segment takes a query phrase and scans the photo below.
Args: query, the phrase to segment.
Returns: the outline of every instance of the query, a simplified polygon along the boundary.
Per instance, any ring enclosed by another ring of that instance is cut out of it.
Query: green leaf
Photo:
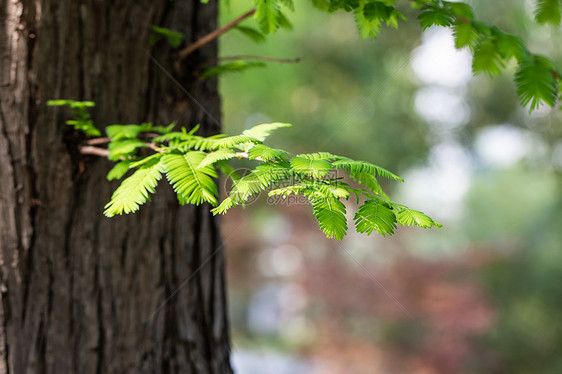
[[[548,23],[555,25],[560,25],[561,19],[561,4],[560,0],[537,0],[536,2],[535,17],[536,21],[543,24]]]
[[[296,171],[318,179],[323,177],[327,175],[332,169],[332,164],[325,160],[318,160],[308,159],[303,157],[295,156],[290,161],[291,167]]]
[[[400,181],[404,180],[400,177],[383,168],[365,161],[358,161],[354,160],[344,157],[337,157],[339,158],[335,161],[331,163],[336,169],[343,168],[351,173],[365,173],[370,174],[376,177],[381,176],[390,179]]]
[[[287,30],[291,30],[293,29],[293,25],[292,24],[286,16],[280,10],[279,15],[279,26]]]
[[[364,173],[358,172],[360,173],[350,173],[350,177],[355,180],[362,184],[385,200],[391,201],[390,200],[389,196],[385,193],[374,175],[370,173]]]
[[[225,149],[220,149],[216,151],[208,153],[201,163],[199,164],[198,168],[206,167],[215,163],[219,161],[228,160],[236,157],[236,152],[228,148],[223,148]]]
[[[397,219],[398,223],[405,226],[410,226],[426,228],[437,227],[442,227],[442,225],[430,218],[430,217],[419,211],[414,210],[401,206],[400,205],[401,210],[398,212]]]
[[[384,236],[389,233],[391,236],[396,228],[396,217],[389,203],[379,199],[367,200],[359,209],[354,218],[357,231],[361,233],[367,233],[369,236],[374,230]]]
[[[91,101],[83,101],[69,100],[60,99],[56,100],[48,100],[47,103],[48,106],[68,106],[73,109],[80,108],[94,107],[95,103]]]
[[[294,11],[295,7],[294,6],[294,1],[292,0],[279,0],[281,4],[282,4],[289,9],[289,10]]]
[[[254,144],[258,144],[262,142],[258,139],[248,135],[244,134],[238,135],[230,136],[222,138],[215,140],[213,145],[213,149],[228,148],[238,147],[242,149],[250,148]]]
[[[458,21],[453,28],[453,33],[455,42],[455,46],[458,50],[464,47],[467,47],[472,50],[475,49],[481,36],[475,28],[469,23]]]
[[[149,198],[149,193],[154,193],[156,185],[161,178],[161,175],[163,166],[159,160],[155,160],[146,164],[133,173],[130,177],[126,178],[114,192],[109,203],[105,205],[105,209],[104,213],[108,218],[119,214],[126,214],[134,212],[138,210],[140,205],[144,204]]]
[[[250,137],[255,138],[263,142],[264,140],[270,136],[272,132],[280,128],[290,127],[293,125],[286,123],[281,123],[277,122],[275,123],[268,123],[257,125],[249,129],[245,130],[242,134]]]
[[[108,147],[110,153],[108,157],[111,160],[118,160],[122,157],[132,156],[136,151],[138,149],[142,147],[148,147],[147,144],[137,139],[132,139],[124,138],[126,139],[115,140],[110,143]]]
[[[233,199],[229,196],[222,201],[220,205],[212,209],[211,211],[214,215],[221,214],[225,214],[229,209],[238,205]]]
[[[125,138],[136,138],[143,128],[139,125],[112,125],[107,127],[106,128],[106,134],[114,140],[117,140]]]
[[[491,38],[487,38],[487,39],[479,43],[474,52],[472,64],[472,69],[474,74],[485,72],[491,75],[497,75],[505,65],[501,56],[496,47],[496,46]]]
[[[47,101],[47,106],[67,106],[72,108],[72,119],[65,121],[66,125],[72,126],[75,129],[84,133],[89,136],[95,137],[101,135],[100,131],[95,127],[86,108],[95,106],[95,103],[90,101],[85,101],[65,100],[61,99],[59,100],[51,100]]]
[[[199,151],[193,151],[183,154],[167,154],[162,157],[162,161],[165,167],[166,176],[178,196],[180,203],[184,204],[188,203],[196,205],[200,205],[204,202],[210,202],[213,206],[217,204],[218,189],[213,178],[219,177],[212,166],[207,166],[199,168],[200,163],[205,159],[206,153]]]
[[[163,39],[167,40],[168,44],[174,48],[178,48],[181,44],[186,34],[166,28],[155,26],[150,26],[151,32],[149,38],[149,42],[150,46],[155,45],[159,41]]]
[[[334,198],[315,198],[311,197],[310,200],[313,207],[313,213],[317,219],[320,227],[327,237],[342,240],[346,233],[347,229],[347,220],[345,215],[346,211],[345,205],[338,199]]]
[[[298,157],[305,158],[309,160],[322,160],[331,161],[336,159],[340,157],[332,154],[328,152],[316,152],[314,153],[300,154],[296,156]]]
[[[381,26],[381,21],[378,17],[373,17],[369,11],[365,12],[365,8],[366,4],[362,4],[359,8],[355,9],[354,14],[356,23],[360,36],[365,39],[368,38],[376,38],[380,32]]]
[[[505,59],[511,59],[509,58],[514,57],[519,61],[529,57],[530,55],[522,39],[514,35],[504,33],[498,29],[492,29],[496,37],[495,42],[496,47],[499,54]]]
[[[291,177],[291,170],[282,164],[277,162],[272,162],[259,165],[250,173],[241,178],[234,183],[230,195],[233,201],[239,203],[243,203],[251,196],[265,190],[277,182],[283,181]]]
[[[460,2],[456,2],[442,1],[443,5],[451,11],[456,17],[460,17],[464,18],[468,20],[472,20],[474,18],[474,14],[472,8],[467,4]]]
[[[118,163],[108,172],[107,176],[107,180],[110,181],[114,179],[120,179],[126,174],[130,167],[130,161],[122,161]]]
[[[240,25],[236,26],[236,30],[237,30],[254,41],[255,42],[263,42],[267,39],[266,38],[263,34],[254,28],[245,26],[241,26]]]
[[[523,106],[525,106],[530,103],[530,111],[534,110],[543,102],[552,107],[556,105],[558,90],[558,81],[555,75],[556,71],[554,65],[547,59],[541,56],[535,55],[526,59],[520,63],[515,75],[515,80],[517,87],[517,93]]]
[[[263,161],[267,161],[285,157],[289,153],[284,150],[271,148],[262,144],[258,144],[248,150],[248,155],[250,159],[260,159]]]
[[[268,34],[274,33],[278,29],[280,20],[280,10],[278,5],[275,0],[253,0],[256,7],[256,11],[254,17],[258,22],[260,28],[263,33]]]
[[[420,25],[424,30],[434,25],[439,26],[443,26],[447,27],[453,25],[455,22],[455,18],[453,14],[446,9],[440,7],[436,5],[430,4],[426,4],[421,7],[421,11],[418,18]]]

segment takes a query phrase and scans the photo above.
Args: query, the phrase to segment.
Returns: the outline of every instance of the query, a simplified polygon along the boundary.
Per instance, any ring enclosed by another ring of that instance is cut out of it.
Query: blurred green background
[[[406,0],[397,3],[411,22],[401,22],[399,29],[385,29],[377,40],[360,40],[351,14],[325,14],[313,8],[308,1],[297,1],[295,13],[287,13],[295,29],[278,31],[263,43],[255,43],[234,29],[220,38],[221,56],[255,55],[286,59],[302,58],[299,63],[269,62],[266,67],[220,76],[225,132],[235,134],[256,124],[270,121],[293,123],[293,128],[279,130],[268,143],[295,153],[323,150],[376,163],[406,178],[405,183],[384,185],[395,199],[427,213],[445,225],[441,230],[402,229],[392,238],[368,237],[350,232],[342,242],[324,239],[308,207],[293,201],[273,205],[265,196],[244,210],[235,209],[223,218],[223,232],[227,246],[234,364],[240,373],[562,373],[562,188],[562,117],[559,109],[542,108],[531,114],[517,103],[511,65],[498,77],[472,76],[470,53],[454,50],[450,30],[435,27],[422,33]],[[562,67],[561,29],[536,25],[532,19],[533,1],[471,2],[477,17],[524,38],[533,52],[549,55]],[[232,0],[220,12],[224,24],[252,7],[250,1]],[[243,24],[256,27],[253,19]]]

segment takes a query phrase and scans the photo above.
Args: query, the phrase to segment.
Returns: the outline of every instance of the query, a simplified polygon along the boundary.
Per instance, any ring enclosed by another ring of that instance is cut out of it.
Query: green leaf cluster
[[[129,171],[134,170],[115,191],[104,212],[107,217],[135,212],[142,205],[149,200],[163,174],[176,192],[180,204],[211,204],[213,214],[224,214],[232,207],[245,205],[249,199],[265,191],[271,196],[286,198],[292,194],[302,195],[311,202],[313,214],[317,218],[321,230],[330,238],[342,239],[348,230],[345,201],[354,195],[357,201],[366,200],[355,216],[355,224],[358,232],[370,234],[375,231],[383,235],[394,233],[397,224],[424,227],[441,227],[438,223],[422,213],[391,202],[376,179],[380,177],[401,181],[400,177],[381,167],[364,161],[359,161],[325,152],[310,153],[291,156],[287,151],[266,146],[263,142],[275,130],[291,125],[283,123],[269,123],[256,126],[238,135],[230,136],[222,134],[204,137],[195,134],[197,127],[191,130],[172,131],[171,127],[156,127],[151,124],[110,126],[105,130],[111,138],[109,158],[118,162],[108,175],[108,179],[119,179]],[[232,174],[226,162],[234,158],[245,158],[258,163],[249,173],[242,177]],[[219,170],[226,171],[226,175],[232,180],[232,189],[219,205],[217,182]],[[351,178],[363,184],[365,188],[354,188],[337,174],[337,170],[346,170]],[[143,154],[143,149],[154,150],[153,154]]]
[[[284,6],[290,10],[294,9],[293,0],[254,0],[254,3],[256,10],[254,17],[258,24],[261,31],[265,34],[270,34],[275,32],[278,28],[292,29],[292,25],[281,9],[281,6]]]
[[[559,88],[562,75],[553,62],[545,57],[534,54],[529,50],[523,40],[515,35],[507,33],[494,26],[476,20],[472,8],[465,2],[436,0],[412,0],[411,5],[419,10],[418,19],[420,26],[424,29],[434,26],[452,27],[457,48],[469,48],[474,55],[472,69],[475,74],[484,73],[496,76],[505,68],[510,60],[514,59],[518,65],[515,80],[518,96],[523,106],[529,105],[530,111],[537,109],[542,103],[552,107],[556,106],[560,93]],[[406,19],[395,6],[395,0],[310,0],[314,6],[328,12],[343,11],[353,13],[360,35],[365,38],[376,38],[381,30],[382,24],[397,28],[399,19]],[[255,17],[259,24],[261,31],[266,34],[274,32],[285,23],[286,18],[281,11],[282,6],[292,9],[292,0],[253,0],[256,7]],[[537,22],[559,25],[561,21],[562,0],[536,0],[535,17]],[[216,67],[212,74],[228,71],[239,71],[255,65],[241,62]],[[241,31],[256,40],[262,40],[260,34],[250,30]]]
[[[469,48],[473,53],[473,60],[472,69],[475,74],[483,73],[498,75],[511,59],[515,59],[517,66],[515,81],[517,88],[517,93],[522,105],[528,105],[531,111],[537,109],[542,103],[554,107],[558,100],[561,73],[548,58],[534,54],[529,50],[521,38],[512,34],[506,33],[495,26],[490,26],[474,19],[474,15],[471,7],[465,3],[433,0],[434,1],[416,1],[415,3],[420,9],[418,19],[423,29],[433,26],[439,26],[452,27],[457,48]],[[538,22],[560,24],[560,0],[538,0],[535,16]]]
[[[71,118],[65,122],[68,125],[73,127],[77,130],[82,132],[89,136],[100,136],[101,134],[99,130],[94,125],[86,108],[94,107],[95,103],[90,101],[86,101],[64,100],[60,99],[58,100],[49,100],[47,103],[48,106],[69,106],[72,110],[72,114]]]
[[[150,28],[151,32],[149,36],[149,43],[151,47],[161,40],[166,40],[170,46],[174,48],[178,48],[181,44],[185,37],[184,33],[166,28],[156,26],[152,25]]]

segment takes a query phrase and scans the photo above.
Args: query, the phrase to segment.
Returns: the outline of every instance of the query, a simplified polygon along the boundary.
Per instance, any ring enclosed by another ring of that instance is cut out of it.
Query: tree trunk
[[[48,99],[95,100],[92,116],[99,129],[113,123],[139,123],[147,120],[163,126],[173,121],[188,127],[200,123],[204,134],[219,131],[220,105],[215,80],[199,81],[191,72],[202,62],[216,58],[216,44],[212,43],[194,53],[180,66],[174,63],[174,51],[162,40],[152,47],[148,46],[151,24],[185,32],[187,45],[216,27],[216,2],[201,4],[199,0],[0,0],[0,373],[231,373],[224,277],[224,258],[216,222],[209,213],[209,207],[178,207],[177,200],[168,185],[162,182],[154,199],[134,215],[109,219],[101,214],[117,184],[107,182],[105,176],[112,165],[105,159],[78,154],[78,146],[84,137],[64,124],[68,110],[45,106]]]

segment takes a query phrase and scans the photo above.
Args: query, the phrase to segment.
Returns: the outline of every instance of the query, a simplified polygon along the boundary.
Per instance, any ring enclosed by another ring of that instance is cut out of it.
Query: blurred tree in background
[[[285,121],[296,125],[291,132],[275,134],[274,141],[305,153],[321,148],[375,162],[405,176],[407,183],[393,192],[447,224],[438,232],[403,232],[382,244],[378,239],[358,240],[352,234],[342,244],[327,242],[310,232],[306,209],[292,204],[273,214],[264,202],[251,206],[253,218],[234,212],[225,218],[225,235],[241,225],[249,225],[262,235],[253,239],[241,234],[228,250],[246,255],[230,257],[235,345],[256,350],[263,343],[294,355],[312,358],[313,367],[324,373],[384,373],[392,370],[412,373],[557,373],[562,370],[562,324],[558,317],[562,299],[558,280],[562,279],[562,142],[559,110],[542,107],[531,114],[518,103],[513,78],[516,64],[509,64],[497,77],[482,75],[471,78],[469,52],[454,51],[451,31],[434,27],[424,32],[415,23],[400,23],[400,30],[385,29],[377,40],[361,40],[351,14],[324,15],[307,2],[297,2],[295,15],[291,14],[294,30],[269,36],[266,43],[249,43],[241,33],[232,32],[222,38],[222,56],[237,54],[264,55],[281,59],[302,59],[297,63],[268,63],[267,67],[245,73],[225,75],[221,84],[224,101],[225,126],[231,133],[268,120]],[[561,36],[560,27],[539,25],[532,19],[535,3],[528,1],[500,2],[470,1],[478,19],[522,37],[534,52],[551,57],[560,67],[562,54],[557,42]],[[260,315],[258,299],[278,300],[279,309],[270,313],[281,325],[268,331],[252,326]],[[246,3],[232,2],[223,10],[225,20],[245,10]],[[270,233],[267,223],[276,222],[281,233]],[[331,367],[313,366],[318,356]],[[284,293],[294,302],[283,302]]]

